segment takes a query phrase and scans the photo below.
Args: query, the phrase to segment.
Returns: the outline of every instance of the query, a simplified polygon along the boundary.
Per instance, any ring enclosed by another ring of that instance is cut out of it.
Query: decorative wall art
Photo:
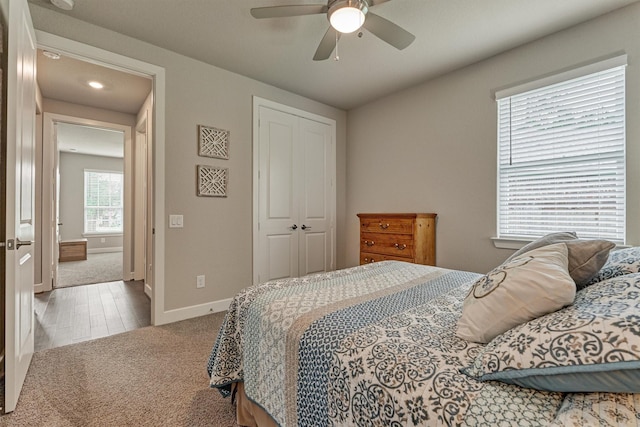
[[[230,131],[202,125],[198,125],[199,144],[198,145],[198,156],[225,159],[229,159],[229,141]]]
[[[204,165],[197,165],[197,196],[216,197],[227,197],[228,168],[223,168]]]

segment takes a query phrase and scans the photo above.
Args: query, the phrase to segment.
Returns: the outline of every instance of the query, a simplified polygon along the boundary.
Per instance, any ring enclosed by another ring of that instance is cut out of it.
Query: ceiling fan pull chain
[[[338,51],[338,47],[339,35],[337,31],[335,33],[336,37],[335,48],[335,55],[334,59],[335,61],[339,61],[340,60]]]

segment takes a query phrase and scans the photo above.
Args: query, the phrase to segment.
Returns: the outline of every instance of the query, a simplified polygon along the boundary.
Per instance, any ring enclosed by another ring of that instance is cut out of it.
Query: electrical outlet
[[[196,287],[199,288],[204,288],[205,286],[205,275],[198,275],[196,279]]]

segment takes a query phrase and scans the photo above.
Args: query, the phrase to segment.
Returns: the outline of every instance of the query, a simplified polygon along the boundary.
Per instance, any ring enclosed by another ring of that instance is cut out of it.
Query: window
[[[84,234],[92,234],[123,233],[123,195],[124,189],[122,172],[113,172],[89,170],[84,170]]]
[[[581,238],[601,238],[624,244],[625,234],[625,72],[626,56],[596,64],[577,70],[552,78],[530,83],[525,86],[497,93],[498,105],[498,239],[535,238],[554,231],[576,231]]]

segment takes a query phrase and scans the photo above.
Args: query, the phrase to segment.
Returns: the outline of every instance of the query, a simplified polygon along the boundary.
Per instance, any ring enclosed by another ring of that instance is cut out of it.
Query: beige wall
[[[90,252],[98,252],[107,248],[123,248],[123,235],[98,237],[84,236],[84,170],[89,169],[105,171],[118,171],[123,172],[124,162],[122,158],[105,157],[63,152],[60,156],[59,164],[60,180],[59,210],[60,214],[59,219],[62,224],[59,229],[61,240],[87,238],[87,247]]]
[[[184,229],[165,229],[165,310],[176,309],[232,297],[238,290],[252,283],[252,96],[257,96],[337,120],[337,265],[342,268],[345,264],[344,238],[346,198],[346,113],[303,97],[98,27],[87,24],[38,6],[29,4],[36,29],[68,38],[163,67],[166,71],[165,149],[165,214],[184,214]],[[229,167],[228,198],[200,198],[195,196],[195,168],[197,164],[209,164]],[[226,161],[197,157],[196,132],[198,123],[230,130],[230,159]],[[206,275],[206,288],[196,290],[195,281],[198,274]]]
[[[358,261],[358,212],[436,212],[439,216],[437,228],[437,264],[444,267],[482,272],[487,271],[505,259],[512,251],[495,248],[490,239],[496,232],[496,104],[492,97],[494,90],[623,51],[630,55],[627,69],[628,223],[627,235],[629,244],[640,244],[640,194],[637,190],[640,177],[640,124],[638,120],[640,103],[640,3],[629,7],[545,38],[353,110],[348,115],[347,185],[348,193],[347,216],[347,265],[355,265]]]

